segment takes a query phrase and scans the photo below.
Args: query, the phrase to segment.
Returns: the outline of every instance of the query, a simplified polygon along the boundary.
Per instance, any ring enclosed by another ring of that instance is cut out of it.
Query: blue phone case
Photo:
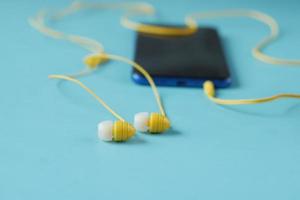
[[[201,88],[206,80],[204,79],[194,79],[190,78],[174,77],[159,77],[153,76],[152,78],[157,86],[167,86],[186,87],[196,87]],[[148,81],[147,80],[143,75],[136,73],[133,70],[132,74],[132,78],[135,83],[142,85],[149,85]],[[209,80],[214,82],[215,87],[220,88],[224,88],[229,87],[231,83],[231,79],[229,77],[228,79],[220,80],[217,79]]]

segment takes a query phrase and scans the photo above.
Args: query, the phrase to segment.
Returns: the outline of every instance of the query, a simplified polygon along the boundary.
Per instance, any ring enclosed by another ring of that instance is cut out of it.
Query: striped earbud
[[[108,141],[118,141],[116,142],[126,141],[132,137],[134,136],[136,131],[134,127],[130,124],[128,122],[119,120],[119,121],[112,122],[114,121],[104,121],[99,123],[98,126],[98,135],[101,140]]]
[[[134,117],[134,127],[139,131],[144,132],[157,133],[161,133],[169,129],[170,127],[170,122],[167,117],[161,114],[157,113],[140,112],[142,113],[137,113]]]

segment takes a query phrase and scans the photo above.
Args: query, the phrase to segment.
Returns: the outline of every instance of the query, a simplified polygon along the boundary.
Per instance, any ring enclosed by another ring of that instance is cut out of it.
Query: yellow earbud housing
[[[170,123],[169,119],[165,116],[161,114],[157,113],[153,113],[141,112],[142,113],[137,113],[134,118],[134,125],[137,130],[143,132],[157,133],[161,133],[169,129],[170,127]]]
[[[149,125],[149,132],[154,133],[160,133],[165,131],[169,129],[170,127],[170,123],[167,117],[162,115],[158,113],[151,113],[150,115],[149,122],[148,127]]]
[[[134,135],[136,131],[134,127],[130,124],[128,122],[122,121],[118,120],[120,121],[116,121],[113,126],[113,140],[116,141],[125,141],[129,139]]]
[[[135,135],[136,130],[135,129],[132,125],[125,121],[118,120],[120,121],[111,122],[113,121],[104,121],[98,124],[98,135],[101,140],[108,141],[114,141],[119,142],[126,141]]]

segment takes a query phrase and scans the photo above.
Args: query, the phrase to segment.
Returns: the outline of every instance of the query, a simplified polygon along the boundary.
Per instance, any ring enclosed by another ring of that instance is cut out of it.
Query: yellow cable
[[[272,96],[263,98],[251,99],[240,99],[236,100],[224,99],[220,99],[215,97],[215,89],[214,85],[212,81],[206,81],[203,86],[204,91],[206,95],[209,99],[215,103],[223,105],[234,105],[251,104],[255,104],[264,103],[280,99],[287,98],[293,98],[300,99],[300,94],[295,94],[287,93],[279,94]]]
[[[67,40],[68,41],[76,44],[86,49],[87,50],[95,53],[104,52],[104,49],[101,43],[100,43],[95,40],[88,38],[85,37],[68,34],[55,30],[49,27],[45,24],[45,20],[47,16],[47,13],[43,11],[40,11],[35,18],[30,18],[29,21],[30,25],[37,30],[47,36],[51,37],[55,39]]]
[[[196,20],[201,20],[214,18],[235,17],[248,17],[254,19],[263,23],[267,25],[270,30],[270,34],[266,37],[252,49],[252,53],[254,57],[263,62],[276,65],[291,65],[295,66],[300,65],[300,60],[292,60],[279,58],[267,55],[261,51],[265,47],[277,38],[279,34],[279,27],[275,19],[268,15],[264,13],[252,10],[226,10],[224,11],[217,11],[211,12],[195,13],[190,15],[186,17],[186,23],[196,24]],[[215,97],[215,89],[212,81],[206,81],[203,86],[205,94],[209,99],[215,103],[225,105],[255,104],[264,103],[284,98],[300,98],[300,94],[280,94],[269,97],[254,99],[244,99],[232,100],[222,99]]]
[[[149,25],[136,22],[130,20],[130,17],[141,15],[138,13],[129,13],[131,14],[124,15],[121,17],[121,21],[120,21],[123,26],[134,31],[142,33],[158,35],[163,36],[185,36],[190,35],[196,32],[197,30],[197,24],[193,23],[189,23],[186,27],[168,27],[153,25]],[[145,12],[141,14],[145,15]],[[150,14],[154,14],[154,11],[153,13]]]
[[[134,3],[128,3],[130,2],[124,3],[83,3],[75,2],[68,8],[60,13],[60,17],[77,11],[83,9],[119,9],[127,11],[121,18],[120,23],[126,28],[139,32],[149,34],[154,34],[168,36],[182,36],[189,35],[193,33],[197,30],[197,24],[190,23],[185,27],[175,28],[177,27],[167,27],[155,25],[144,24],[137,22],[131,20],[130,18],[135,16],[146,15],[155,15],[155,9],[149,4],[144,2]]]
[[[189,35],[193,33],[197,30],[197,24],[190,23],[185,27],[175,28],[177,27],[167,27],[155,25],[144,24],[131,20],[130,18],[135,16],[148,15],[155,15],[155,10],[153,6],[147,3],[143,2],[139,2],[133,3],[129,2],[123,3],[96,3],[78,2],[74,2],[68,7],[55,15],[54,18],[60,18],[65,16],[76,12],[83,9],[117,9],[127,11],[121,18],[120,23],[126,28],[139,32],[148,34],[152,34],[168,36],[182,36]]]
[[[49,75],[48,77],[52,79],[60,79],[69,81],[79,85],[79,86],[85,90],[90,94],[101,104],[118,119],[122,121],[126,121],[110,107],[105,103],[105,101],[98,96],[89,88],[80,81],[77,79],[64,75]]]
[[[89,8],[98,9],[108,8],[115,9],[126,9],[132,12],[150,12],[154,9],[148,4],[142,3],[138,4],[124,3],[113,3],[109,4],[101,3],[81,3],[75,2],[65,9],[59,12],[55,13],[51,15],[45,12],[39,12],[37,16],[34,18],[29,19],[29,23],[36,29],[42,33],[53,38],[58,39],[66,40],[70,42],[74,43],[92,52],[92,55],[89,55],[84,61],[88,68],[81,71],[77,73],[70,75],[50,75],[49,78],[63,79],[76,83],[97,99],[104,107],[116,117],[121,120],[124,119],[114,111],[99,97],[90,89],[86,87],[83,83],[76,79],[76,77],[86,75],[96,68],[98,66],[104,62],[108,60],[115,60],[123,62],[131,65],[144,75],[148,81],[152,89],[157,103],[160,111],[163,116],[166,116],[157,88],[152,78],[149,74],[143,67],[131,60],[121,56],[109,54],[104,53],[104,49],[101,43],[95,40],[80,36],[67,34],[53,29],[47,26],[45,21],[46,17],[50,17],[56,20],[60,19],[65,16],[76,12],[80,10]]]
[[[252,10],[240,10],[239,9],[235,10],[213,11],[209,12],[195,13],[191,14],[186,17],[186,23],[193,25],[197,23],[196,20],[201,20],[217,18],[232,17],[247,17],[261,22],[267,25],[270,30],[270,34],[267,36],[252,49],[252,53],[254,57],[263,62],[276,65],[287,65],[300,66],[300,60],[295,60],[279,58],[272,56],[267,55],[262,52],[263,48],[264,48],[277,38],[279,34],[279,28],[278,24],[275,19],[268,15],[264,13],[258,11]]]
[[[143,74],[149,83],[152,89],[157,103],[160,111],[163,116],[167,116],[166,115],[160,96],[159,93],[155,84],[151,76],[150,75],[142,66],[135,62],[127,58],[121,56],[109,54],[106,54],[107,57],[112,60],[116,60],[127,63],[127,64],[131,65],[135,68],[141,73]]]
[[[153,92],[160,111],[163,116],[166,116],[161,99],[159,93],[155,84],[151,76],[150,75],[142,66],[135,62],[127,58],[117,55],[109,54],[105,53],[102,53],[98,54],[94,54],[88,57],[86,57],[85,63],[88,65],[100,65],[103,60],[114,60],[123,62],[132,66],[136,69],[141,73],[142,73],[149,83],[149,84],[151,87]]]

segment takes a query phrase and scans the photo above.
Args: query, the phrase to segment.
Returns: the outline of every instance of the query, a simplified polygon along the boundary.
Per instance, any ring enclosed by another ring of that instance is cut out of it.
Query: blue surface
[[[99,121],[114,118],[76,85],[46,79],[48,74],[74,72],[82,68],[81,58],[87,54],[82,49],[64,42],[52,40],[39,34],[28,26],[26,18],[36,13],[41,8],[49,6],[59,8],[70,3],[66,1],[37,0],[33,1],[2,0],[0,4],[1,43],[0,104],[0,200],[106,199],[113,200],[194,199],[217,200],[223,199],[234,200],[283,200],[300,200],[300,104],[295,100],[280,101],[262,105],[227,107],[218,106],[207,100],[200,89],[172,88],[159,88],[172,123],[174,131],[161,135],[140,134],[128,143],[115,144],[98,141],[96,134],[96,126]],[[270,95],[280,92],[300,92],[300,68],[275,67],[259,62],[251,57],[250,48],[268,32],[267,28],[261,24],[247,19],[208,21],[204,23],[218,27],[224,38],[227,55],[233,74],[233,88],[219,90],[219,95],[224,98],[259,97]],[[160,17],[166,22],[181,22],[184,14],[189,12],[238,7],[258,9],[274,16],[281,25],[283,36],[266,50],[269,54],[299,59],[300,35],[300,1],[294,0],[280,1],[254,0],[250,1],[224,0],[201,1],[191,0],[179,1],[151,1],[161,13]],[[157,110],[151,91],[148,87],[135,85],[130,78],[131,68],[121,63],[114,62],[105,66],[95,74],[82,79],[130,122],[136,112]],[[134,33],[119,26],[118,19],[121,12],[105,12],[80,14],[54,25],[59,29],[92,37],[102,40],[108,52],[133,57]]]

